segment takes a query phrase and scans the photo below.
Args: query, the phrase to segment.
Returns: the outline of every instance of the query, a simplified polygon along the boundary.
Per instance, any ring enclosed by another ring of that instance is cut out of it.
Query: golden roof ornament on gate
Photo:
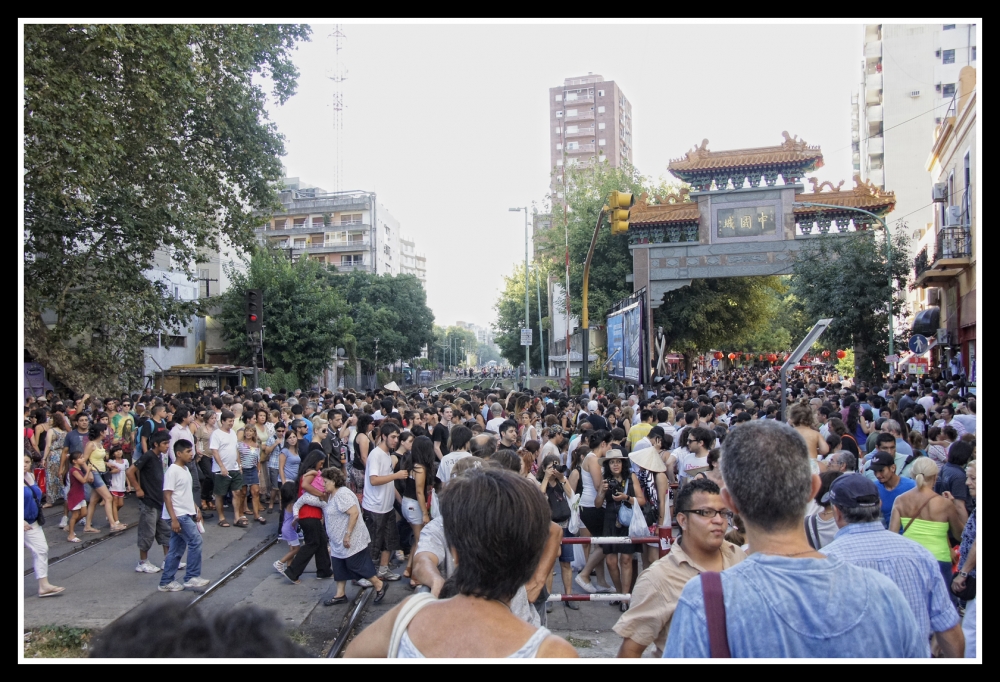
[[[791,136],[785,130],[783,143],[772,147],[751,148],[723,151],[712,151],[708,149],[708,140],[704,139],[682,158],[671,160],[667,169],[676,177],[690,184],[695,191],[710,191],[714,185],[716,190],[725,190],[731,182],[734,189],[742,188],[745,182],[749,181],[751,187],[759,187],[762,177],[767,186],[775,186],[779,174],[786,185],[799,183],[806,173],[812,172],[824,166],[822,153],[819,146],[811,146],[796,136]]]

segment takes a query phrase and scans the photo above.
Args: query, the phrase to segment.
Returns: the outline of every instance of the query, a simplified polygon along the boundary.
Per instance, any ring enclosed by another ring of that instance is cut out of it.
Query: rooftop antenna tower
[[[333,108],[333,126],[335,137],[334,180],[334,191],[338,192],[342,190],[344,179],[343,161],[344,157],[343,144],[343,113],[344,105],[343,82],[347,80],[347,71],[340,62],[340,52],[343,46],[342,42],[346,39],[346,35],[342,32],[342,25],[337,24],[329,37],[334,39],[335,53],[333,70],[328,70],[327,76],[334,84],[334,88],[332,104]]]

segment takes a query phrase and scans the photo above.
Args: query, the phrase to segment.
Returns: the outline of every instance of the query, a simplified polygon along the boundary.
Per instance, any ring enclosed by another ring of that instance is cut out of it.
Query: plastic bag
[[[633,513],[629,525],[629,536],[635,538],[651,537],[652,535],[642,513]]]
[[[584,526],[580,518],[579,510],[580,494],[574,494],[572,498],[569,500],[569,504],[571,511],[571,516],[568,525],[568,531],[575,536]]]
[[[582,571],[587,563],[587,558],[584,552],[583,545],[581,544],[573,544],[574,559],[570,566],[577,571]]]

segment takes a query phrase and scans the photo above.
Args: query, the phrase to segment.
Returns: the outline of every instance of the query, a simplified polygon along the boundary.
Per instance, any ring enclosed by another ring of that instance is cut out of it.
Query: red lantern
[[[759,356],[759,361],[763,361],[764,360],[764,356],[765,355],[761,354]]]
[[[735,360],[736,356],[736,354],[732,352],[731,351],[728,355],[728,357],[731,361]]]
[[[777,359],[777,355],[772,353],[773,354],[769,354],[767,358],[769,362],[774,363]]]
[[[837,358],[843,360],[846,356],[846,352],[843,350],[837,350],[836,353]]]
[[[721,351],[718,351],[714,353],[714,358],[718,360],[719,360],[723,359],[724,355]]]
[[[821,355],[825,358],[829,358],[831,354],[832,353],[828,350],[824,350]]]

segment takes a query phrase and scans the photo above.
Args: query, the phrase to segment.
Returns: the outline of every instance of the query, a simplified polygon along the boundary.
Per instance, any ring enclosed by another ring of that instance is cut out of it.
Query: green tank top
[[[911,520],[907,518],[901,518],[902,527],[900,531],[904,536],[917,542],[930,551],[938,561],[951,562],[951,554],[948,539],[949,524],[945,522],[931,521],[920,519],[915,519],[904,534],[902,531]]]

